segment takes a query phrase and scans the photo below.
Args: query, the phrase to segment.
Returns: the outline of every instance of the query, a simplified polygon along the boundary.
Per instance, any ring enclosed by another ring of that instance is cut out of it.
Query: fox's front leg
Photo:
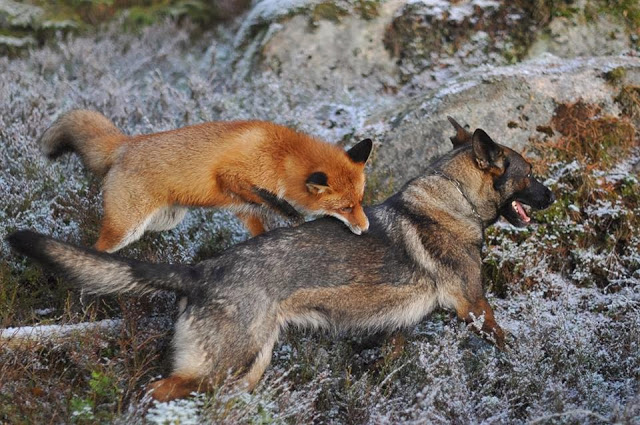
[[[265,226],[260,216],[256,214],[240,212],[241,213],[236,213],[237,217],[241,219],[245,224],[246,228],[248,229],[252,236],[256,236],[265,232],[266,231]]]
[[[247,182],[240,180],[227,177],[223,174],[216,175],[216,181],[219,191],[225,199],[225,206],[234,206],[241,207],[249,205],[259,206],[264,204],[264,200],[255,192],[254,187]],[[266,231],[263,219],[256,213],[249,210],[242,211],[236,212],[236,216],[242,220],[252,236],[256,236]]]

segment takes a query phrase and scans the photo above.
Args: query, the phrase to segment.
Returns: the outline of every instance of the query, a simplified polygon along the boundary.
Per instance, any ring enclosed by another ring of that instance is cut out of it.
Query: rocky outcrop
[[[558,105],[579,100],[599,105],[603,114],[619,115],[621,106],[614,100],[621,90],[604,76],[613,69],[625,70],[622,84],[640,85],[640,63],[634,43],[635,34],[617,12],[604,10],[597,0],[548,2],[481,0],[394,0],[376,3],[372,13],[365,17],[349,6],[358,2],[307,0],[263,0],[249,13],[236,37],[236,45],[241,54],[234,67],[243,76],[269,71],[310,87],[316,86],[319,93],[344,90],[357,94],[372,90],[380,94],[379,107],[367,105],[369,117],[365,124],[355,130],[357,137],[374,137],[379,143],[373,170],[380,185],[390,181],[396,187],[422,172],[432,158],[449,150],[452,131],[445,116],[450,115],[474,129],[480,126],[501,143],[519,150],[524,150],[532,137],[549,137],[545,132]]]
[[[375,78],[381,90],[394,91],[407,84],[411,88],[436,87],[460,73],[481,65],[506,65],[537,57],[544,52],[550,52],[557,56],[569,58],[582,56],[611,55],[637,51],[637,28],[617,10],[609,9],[599,0],[564,1],[494,0],[392,0],[381,2],[370,0],[263,0],[256,3],[243,21],[235,39],[237,72],[244,77],[252,73],[267,70],[300,76],[321,85],[336,81],[348,87],[358,85],[358,78]]]
[[[69,20],[54,20],[48,19],[44,10],[40,7],[24,3],[20,3],[10,0],[0,0],[0,44],[0,54],[14,54],[36,45],[40,42],[49,38],[58,31],[66,32],[77,29],[77,24]]]
[[[235,46],[240,55],[236,59],[236,68],[243,78],[253,72],[272,71],[278,74],[292,75],[321,86],[334,85],[347,87],[358,86],[360,81],[365,78],[377,79],[379,89],[396,86],[396,66],[393,59],[381,41],[382,35],[390,23],[396,10],[403,4],[403,0],[391,0],[387,2],[364,0],[350,3],[337,1],[290,0],[286,1],[260,1],[247,16],[235,37]]]
[[[367,123],[370,129],[384,128],[379,137],[381,145],[377,151],[376,171],[390,178],[396,186],[421,173],[432,158],[449,150],[450,144],[447,135],[453,135],[453,131],[446,119],[448,115],[469,126],[471,130],[480,127],[486,130],[496,141],[519,150],[526,148],[531,137],[545,137],[545,127],[549,125],[557,105],[582,100],[587,103],[599,105],[602,114],[620,115],[620,103],[615,100],[624,85],[640,85],[640,60],[636,58],[612,57],[577,59],[570,60],[549,56],[542,59],[514,66],[494,68],[485,67],[463,75],[438,90],[430,91],[391,109],[374,114]],[[616,84],[612,84],[607,76],[613,69],[621,75]]]

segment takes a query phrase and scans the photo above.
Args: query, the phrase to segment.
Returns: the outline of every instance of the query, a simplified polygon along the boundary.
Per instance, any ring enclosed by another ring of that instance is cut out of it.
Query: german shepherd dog
[[[432,163],[424,175],[414,179],[383,203],[369,208],[370,230],[358,237],[331,217],[305,223],[299,227],[278,229],[234,246],[214,257],[195,265],[149,264],[72,246],[30,231],[18,231],[8,237],[9,243],[18,251],[29,256],[91,292],[98,294],[140,293],[162,290],[173,291],[186,298],[176,323],[173,339],[173,367],[170,376],[151,384],[153,397],[161,401],[184,397],[197,390],[208,390],[232,373],[250,390],[257,384],[271,360],[273,348],[282,329],[290,325],[362,333],[413,326],[438,306],[454,309],[460,319],[469,322],[484,317],[479,333],[499,347],[504,347],[504,335],[484,294],[481,276],[483,231],[502,216],[515,226],[523,226],[531,222],[523,203],[535,209],[547,208],[554,200],[553,193],[532,176],[530,164],[518,153],[496,143],[480,128],[471,134],[450,118],[457,132],[452,139],[454,149]]]

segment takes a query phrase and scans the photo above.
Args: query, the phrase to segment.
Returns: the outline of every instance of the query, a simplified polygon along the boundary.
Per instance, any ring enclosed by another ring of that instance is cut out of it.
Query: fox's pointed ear
[[[472,138],[472,145],[474,157],[479,168],[484,170],[492,166],[500,166],[498,163],[500,158],[504,157],[504,151],[498,144],[494,142],[486,132],[481,129],[476,129]]]
[[[452,125],[456,131],[456,135],[449,138],[455,148],[464,145],[472,141],[473,136],[470,132],[465,129],[454,119],[450,116],[447,116],[447,118]]]
[[[319,194],[324,193],[330,190],[328,183],[327,175],[323,172],[315,172],[309,175],[305,183],[308,191],[313,194]]]
[[[360,163],[364,164],[368,159],[372,150],[373,144],[371,139],[368,138],[361,141],[355,145],[346,152],[352,161],[356,163]]]

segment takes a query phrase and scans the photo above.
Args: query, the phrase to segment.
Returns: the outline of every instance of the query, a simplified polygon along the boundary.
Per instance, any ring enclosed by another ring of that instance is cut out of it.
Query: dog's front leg
[[[495,320],[493,310],[487,301],[482,291],[473,295],[467,293],[456,297],[455,307],[458,318],[468,323],[473,323],[475,319],[484,316],[484,321],[481,328],[474,327],[474,329],[484,338],[495,344],[499,349],[503,350],[505,346],[505,337],[504,332]]]

